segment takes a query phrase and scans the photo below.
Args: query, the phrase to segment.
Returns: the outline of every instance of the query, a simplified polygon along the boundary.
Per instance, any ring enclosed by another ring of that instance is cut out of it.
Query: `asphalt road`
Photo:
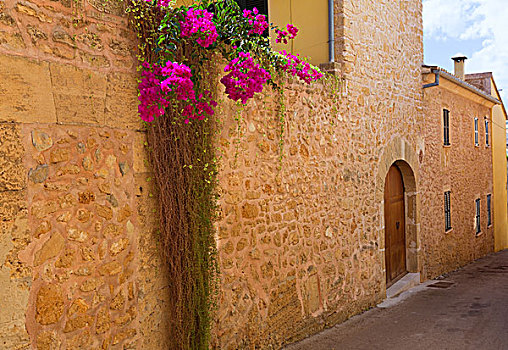
[[[289,346],[286,350],[314,349],[318,350],[381,349],[461,349],[474,349],[489,350],[508,349],[508,249],[481,259],[461,269],[444,276],[440,284],[443,288],[430,285],[415,293],[400,303],[389,308],[375,308],[346,322],[296,344]]]

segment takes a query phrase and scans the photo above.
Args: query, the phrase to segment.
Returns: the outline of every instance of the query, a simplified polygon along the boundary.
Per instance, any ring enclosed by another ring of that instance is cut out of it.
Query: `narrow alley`
[[[375,308],[346,322],[296,344],[289,346],[287,350],[311,349],[315,350],[390,349],[478,349],[487,350],[508,349],[508,249],[478,260],[463,268],[444,276],[440,281],[432,281],[419,292],[413,292],[408,298],[389,308]]]

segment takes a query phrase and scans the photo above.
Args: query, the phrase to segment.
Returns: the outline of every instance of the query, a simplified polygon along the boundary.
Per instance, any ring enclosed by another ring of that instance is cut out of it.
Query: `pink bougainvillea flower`
[[[264,69],[255,63],[250,53],[240,52],[238,57],[232,60],[225,68],[225,70],[228,74],[223,77],[221,81],[226,88],[226,93],[230,99],[236,101],[241,100],[243,104],[244,104],[257,93],[261,92],[266,81],[271,78],[270,74]]]
[[[296,76],[308,84],[314,81],[321,79],[323,75],[317,68],[312,66],[307,62],[306,62],[297,55],[290,54],[284,50],[279,52],[282,59],[282,63],[279,67],[283,70],[294,76]]]
[[[298,32],[299,31],[297,27],[290,24],[289,23],[286,27],[287,31],[282,30],[278,29],[275,30],[276,34],[277,34],[276,43],[280,43],[282,42],[287,45],[289,39],[290,40],[291,40],[295,38]]]
[[[246,10],[246,8],[243,12],[243,17],[248,19],[248,21],[249,25],[253,27],[248,33],[248,35],[255,34],[263,35],[264,31],[270,26],[266,20],[266,16],[264,15],[259,14],[259,13],[258,9],[254,7],[253,10]]]
[[[212,20],[213,18],[213,14],[205,10],[189,8],[186,13],[183,21],[180,21],[181,31],[181,37],[190,37],[197,34],[196,42],[202,47],[207,48],[215,42],[218,36],[218,34],[215,25]]]
[[[164,114],[165,108],[169,106],[171,99],[181,100],[187,103],[182,112],[186,123],[193,119],[202,120],[214,114],[214,108],[218,105],[211,97],[211,93],[207,91],[196,98],[191,70],[188,66],[174,62],[168,61],[163,67],[155,64],[151,66],[146,62],[142,65],[144,69],[139,87],[140,94],[138,98],[140,103],[138,107],[138,111],[141,119],[147,122],[151,122]]]
[[[164,107],[168,107],[169,103],[166,95],[162,90],[160,83],[160,77],[162,74],[160,66],[155,64],[152,66],[145,61],[142,65],[143,69],[141,81],[139,84],[139,92],[138,101],[139,99],[138,111],[141,119],[147,122],[151,122],[156,118],[164,114]]]

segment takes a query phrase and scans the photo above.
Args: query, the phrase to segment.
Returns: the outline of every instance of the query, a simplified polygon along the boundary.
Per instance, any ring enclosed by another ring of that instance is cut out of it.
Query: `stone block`
[[[2,98],[0,101],[0,121],[13,121],[27,123],[54,123],[57,121],[54,101],[51,86],[51,80],[49,68],[49,64],[45,62],[38,62],[24,58],[0,55],[0,91],[2,91]]]
[[[8,49],[15,50],[15,51],[23,49],[27,48],[23,40],[23,38],[19,32],[9,33],[11,32],[0,32],[0,45]]]
[[[16,217],[20,211],[27,208],[27,205],[24,191],[7,191],[3,192],[0,192],[0,218],[5,221],[13,221]]]
[[[37,294],[36,303],[36,321],[42,325],[46,325],[53,324],[59,321],[59,320],[63,314],[64,308],[64,299],[63,292],[60,286],[53,284],[46,284],[41,287]]]
[[[106,87],[107,81],[105,75],[93,70],[74,67],[74,66],[55,63],[51,63],[49,67],[53,84],[53,91],[57,93],[62,93],[79,96],[80,95],[94,96],[100,98],[106,97]]]
[[[102,97],[97,97],[93,95],[76,95],[60,93],[55,93],[55,98],[57,118],[59,123],[69,124],[85,124],[104,125],[105,123],[104,111],[105,105],[105,99]]]
[[[44,331],[46,332],[42,332],[37,335],[36,346],[38,350],[53,350],[60,349],[62,343],[55,331]]]
[[[35,266],[39,265],[43,263],[49,259],[56,257],[63,249],[65,244],[65,240],[60,233],[56,232],[52,234],[50,239],[44,243],[40,250],[38,250],[35,254],[34,264]]]
[[[32,135],[32,144],[35,148],[37,151],[41,152],[51,148],[52,145],[53,147],[53,139],[45,132],[41,130],[35,129],[36,130],[32,130],[31,137]]]
[[[113,212],[111,208],[107,206],[98,204],[95,205],[96,214],[101,217],[107,220],[108,220],[112,219],[113,215]]]
[[[24,148],[21,142],[19,127],[11,124],[0,124],[0,191],[17,190],[23,189],[26,185],[26,175],[23,163]]]
[[[127,74],[113,73],[108,75],[106,105],[106,125],[112,127],[125,129],[138,130],[143,128],[143,124],[138,115],[138,93],[136,76],[133,74]]]

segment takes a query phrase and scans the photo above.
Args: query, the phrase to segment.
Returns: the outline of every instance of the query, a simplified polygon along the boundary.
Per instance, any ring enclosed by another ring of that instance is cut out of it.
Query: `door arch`
[[[405,190],[402,172],[396,164],[393,164],[388,171],[385,181],[384,198],[385,243],[385,253],[386,281],[387,287],[393,284],[407,273],[406,254],[406,235]]]

